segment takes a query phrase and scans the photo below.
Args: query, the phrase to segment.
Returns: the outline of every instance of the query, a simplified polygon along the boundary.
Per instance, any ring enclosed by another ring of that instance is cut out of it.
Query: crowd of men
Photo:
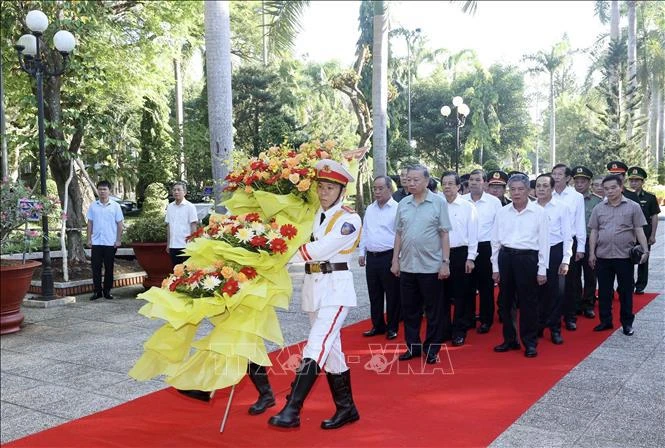
[[[607,175],[595,176],[588,167],[558,164],[532,181],[525,173],[476,170],[461,176],[452,171],[443,172],[439,187],[425,166],[417,165],[402,169],[399,174],[399,186],[395,191],[391,177],[379,176],[374,181],[374,202],[366,209],[360,246],[359,264],[366,267],[372,327],[363,334],[368,337],[385,334],[387,339],[398,338],[398,322],[403,321],[407,350],[398,358],[405,361],[422,355],[429,364],[437,363],[440,346],[449,340],[453,346],[464,346],[469,329],[481,334],[489,333],[495,320],[495,306],[503,331],[503,343],[493,348],[497,353],[523,349],[526,357],[536,357],[538,341],[548,329],[551,342],[556,345],[564,344],[562,329],[577,331],[577,317],[596,318],[595,301],[599,302],[599,322],[594,331],[612,330],[612,301],[616,279],[623,335],[631,336],[633,332],[632,294],[643,294],[647,284],[649,249],[654,244],[660,209],[655,196],[642,189],[648,173],[640,167],[628,167],[619,160],[607,164]],[[424,342],[419,337],[423,314],[427,325]],[[495,287],[499,295],[495,303]]]

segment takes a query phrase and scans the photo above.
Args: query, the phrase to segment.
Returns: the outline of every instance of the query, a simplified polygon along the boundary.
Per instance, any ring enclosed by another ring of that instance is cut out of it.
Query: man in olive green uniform
[[[602,198],[598,196],[591,191],[591,181],[593,178],[593,174],[591,170],[583,166],[577,166],[572,168],[574,184],[575,190],[584,196],[585,222],[587,238],[585,246],[585,253],[584,258],[576,262],[581,264],[581,270],[582,275],[578,276],[574,279],[577,283],[575,290],[581,293],[576,299],[576,303],[577,307],[576,311],[578,315],[582,314],[588,318],[595,318],[594,306],[596,289],[596,278],[594,270],[588,265],[589,243],[589,237],[590,233],[589,220],[593,209],[598,203],[602,202]],[[583,275],[584,281],[584,287],[582,288],[581,281]]]
[[[631,189],[633,189],[646,220],[647,224],[644,228],[644,232],[648,242],[649,248],[655,243],[658,221],[658,217],[660,210],[656,196],[643,190],[644,180],[648,177],[646,172],[642,167],[635,166],[628,169],[628,178]],[[639,264],[637,270],[637,279],[635,283],[635,294],[643,294],[648,282],[648,258],[645,263]]]

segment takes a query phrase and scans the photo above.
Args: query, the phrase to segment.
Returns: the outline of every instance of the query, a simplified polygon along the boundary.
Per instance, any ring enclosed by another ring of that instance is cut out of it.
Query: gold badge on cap
[[[617,164],[612,164],[612,169],[614,169],[618,168]]]
[[[578,174],[579,173],[582,173],[583,171],[583,170],[581,167],[577,169]]]
[[[637,169],[634,169],[633,172],[633,174],[639,174]]]
[[[499,179],[500,178],[500,174],[497,172],[496,171],[493,175],[494,180],[495,179]]]
[[[321,171],[322,171],[326,173],[328,173],[332,171],[329,165],[324,165]]]

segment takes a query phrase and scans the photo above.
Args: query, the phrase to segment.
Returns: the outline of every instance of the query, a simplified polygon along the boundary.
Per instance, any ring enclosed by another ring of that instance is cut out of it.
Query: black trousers
[[[388,251],[376,253],[368,252],[366,256],[366,267],[365,271],[370,303],[370,311],[373,328],[381,332],[388,331],[397,332],[400,319],[401,304],[400,295],[400,283],[399,278],[393,275],[390,271],[393,253],[393,249]],[[384,309],[387,315],[387,324],[384,315]],[[385,309],[384,306],[384,297],[385,299]]]
[[[530,251],[501,248],[498,258],[500,279],[502,293],[500,298],[502,302],[501,307],[503,326],[503,336],[505,342],[517,342],[517,336],[515,302],[519,301],[519,333],[521,340],[525,347],[537,347],[538,319],[538,285],[537,281],[538,261],[538,252],[534,250]]]
[[[598,258],[596,265],[596,273],[598,281],[599,291],[599,315],[601,323],[612,324],[612,300],[615,277],[618,285],[617,290],[619,296],[620,310],[620,321],[623,326],[632,325],[634,320],[633,308],[634,266],[630,259],[606,259]]]
[[[470,326],[469,315],[468,310],[471,304],[469,291],[470,285],[471,275],[465,273],[465,267],[468,254],[468,246],[450,248],[450,277],[443,281],[444,301],[443,308],[443,338],[444,342],[451,334],[451,338],[460,337],[465,337],[467,330]],[[454,312],[451,317],[451,306],[454,306]]]
[[[588,265],[589,249],[589,245],[587,240],[584,259],[580,260],[581,274],[576,277],[577,287],[576,285],[577,291],[582,291],[577,302],[576,311],[579,313],[584,311],[593,309],[596,298],[596,289],[597,283],[595,270]],[[582,277],[584,282],[583,287],[581,281]]]
[[[547,283],[543,285],[538,285],[538,292],[539,314],[540,328],[549,328],[553,331],[560,331],[561,325],[562,306],[565,284],[565,277],[558,274],[558,270],[562,261],[563,253],[563,242],[550,247],[549,264],[547,271]]]
[[[437,354],[443,341],[442,323],[443,303],[443,281],[438,279],[438,274],[400,272],[400,288],[405,334],[405,340],[408,350],[417,355],[423,352],[432,355]],[[425,340],[421,345],[420,330],[423,308],[426,314],[427,326]]]
[[[637,264],[637,279],[635,283],[635,290],[642,291],[646,288],[648,281],[648,265],[649,261],[648,257],[644,264]],[[650,225],[644,227],[645,236],[647,240],[650,238],[652,230]],[[649,250],[652,248],[649,246]]]
[[[577,310],[577,304],[580,299],[582,291],[578,289],[579,279],[581,268],[581,263],[574,260],[577,252],[577,240],[575,236],[573,238],[572,254],[568,272],[565,283],[565,291],[563,307],[563,317],[566,322],[576,322],[577,320],[576,314]]]
[[[470,325],[474,326],[476,296],[476,291],[478,291],[479,297],[479,315],[481,324],[492,325],[495,310],[494,299],[494,282],[492,278],[491,249],[491,243],[488,241],[478,243],[478,254],[475,260],[475,265],[474,269],[470,275],[470,281],[469,294],[466,318]]]
[[[171,260],[173,266],[184,263],[189,257],[184,255],[183,252],[184,249],[178,248],[170,248],[169,253]]]
[[[109,294],[113,286],[113,277],[114,259],[116,251],[116,246],[92,245],[91,250],[91,264],[93,279],[94,290],[96,294]],[[102,287],[102,265],[104,269],[104,276],[103,289]]]

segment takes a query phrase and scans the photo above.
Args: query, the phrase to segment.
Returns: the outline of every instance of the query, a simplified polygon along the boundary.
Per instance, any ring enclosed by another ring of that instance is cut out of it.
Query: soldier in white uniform
[[[310,315],[311,328],[307,343],[303,351],[303,356],[284,409],[268,420],[270,425],[289,428],[298,427],[300,423],[300,411],[307,396],[316,380],[321,369],[325,369],[327,378],[336,407],[336,412],[331,418],[320,423],[323,429],[334,429],[358,420],[359,416],[352,397],[350,375],[341,344],[340,332],[350,308],[357,304],[352,275],[348,265],[359,242],[362,225],[361,218],[350,208],[342,205],[346,184],[354,179],[341,164],[330,160],[321,160],[316,165],[318,181],[317,191],[321,205],[315,218],[312,241],[300,247],[291,262],[306,262],[305,269],[306,273],[302,290],[302,309]]]

